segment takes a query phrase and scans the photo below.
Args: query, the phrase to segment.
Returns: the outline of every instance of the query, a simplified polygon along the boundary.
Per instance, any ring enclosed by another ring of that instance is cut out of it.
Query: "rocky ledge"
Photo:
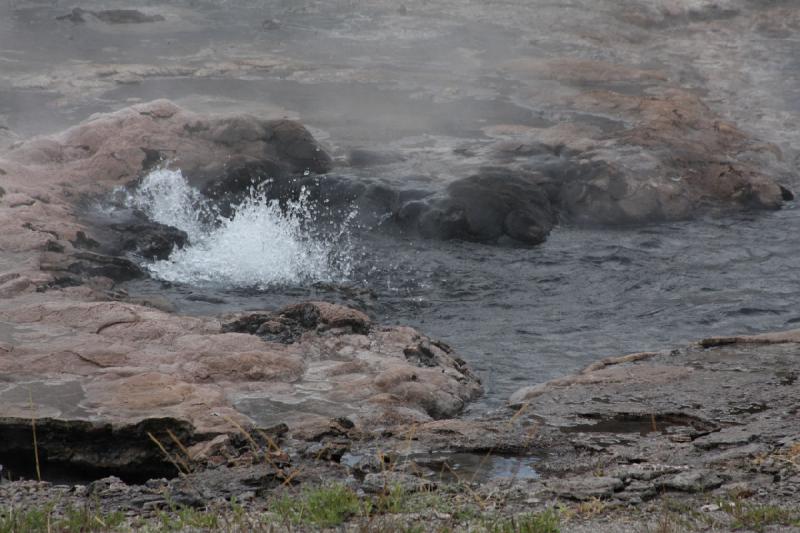
[[[311,518],[297,522],[284,498],[320,498],[329,491],[380,506],[368,512],[354,508],[332,523],[347,523],[349,528],[375,531],[408,527],[424,519],[430,528],[469,528],[489,531],[504,524],[534,523],[548,531],[623,531],[660,529],[671,531],[796,531],[800,520],[796,505],[800,484],[800,445],[797,360],[800,330],[756,336],[712,338],[670,351],[637,353],[601,360],[578,373],[516,392],[507,409],[474,419],[432,420],[416,413],[414,421],[387,418],[382,425],[354,424],[350,418],[257,428],[235,424],[213,439],[195,443],[186,427],[153,419],[119,430],[118,437],[143,442],[149,433],[180,474],[172,479],[103,478],[88,485],[21,481],[0,485],[0,493],[19,506],[42,505],[57,498],[63,506],[84,504],[91,497],[97,504],[94,513],[119,512],[158,524],[161,509],[205,509],[206,513],[257,524],[296,525],[313,530],[326,525]],[[239,316],[226,327],[274,337],[273,342],[290,342],[303,316],[325,329],[338,327],[323,317],[334,308],[299,306],[277,315]],[[31,428],[25,412],[14,421],[2,420],[2,430],[14,437],[2,450],[27,442]],[[94,443],[107,443],[113,430],[74,424],[71,435],[93,435]],[[352,312],[343,311],[339,324],[348,329],[364,327]],[[405,355],[419,365],[429,347],[425,343]],[[47,439],[55,421],[42,419],[43,447],[54,445]],[[98,459],[88,441],[73,457]],[[142,476],[169,472],[142,470]],[[232,498],[241,504],[231,509]]]
[[[543,424],[539,437],[551,451],[553,458],[542,463],[542,471],[557,479],[545,481],[541,489],[562,497],[582,500],[595,497],[630,502],[641,502],[671,492],[724,494],[728,491],[743,490],[759,496],[795,495],[800,489],[800,471],[791,456],[796,455],[800,441],[798,365],[800,330],[761,335],[704,339],[695,345],[664,352],[646,352],[601,360],[577,374],[517,391],[510,401],[520,417]]]

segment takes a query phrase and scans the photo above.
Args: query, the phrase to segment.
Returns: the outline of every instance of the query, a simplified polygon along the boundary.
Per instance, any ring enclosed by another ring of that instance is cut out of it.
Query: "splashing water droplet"
[[[346,280],[351,270],[351,249],[347,224],[353,217],[347,216],[345,225],[329,235],[317,235],[309,225],[313,220],[313,210],[309,204],[307,191],[303,192],[297,201],[289,201],[283,210],[278,203],[253,190],[229,217],[214,216],[214,209],[187,181],[180,172],[161,169],[148,174],[128,199],[128,205],[138,208],[154,221],[181,229],[189,235],[190,244],[173,252],[168,259],[148,264],[147,268],[154,277],[167,281],[201,285],[208,284],[229,286],[266,288],[270,286],[310,283],[319,281],[337,282]]]

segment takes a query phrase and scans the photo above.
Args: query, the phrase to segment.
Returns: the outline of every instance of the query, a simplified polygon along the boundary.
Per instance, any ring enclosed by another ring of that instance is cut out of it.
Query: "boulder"
[[[544,241],[555,223],[555,213],[550,201],[544,179],[541,175],[510,172],[504,169],[488,168],[475,175],[453,182],[443,192],[424,199],[406,203],[397,214],[397,218],[404,227],[416,230],[424,236],[446,239],[455,238],[483,242],[493,242],[505,236],[527,244],[538,244]]]
[[[612,497],[615,492],[621,490],[624,485],[623,481],[615,477],[601,476],[597,477],[591,476],[577,476],[575,477],[552,481],[547,484],[547,488],[556,495],[565,498],[583,501],[594,499],[607,499]]]
[[[263,120],[248,116],[201,116],[185,110],[166,100],[159,100],[96,116],[57,135],[38,137],[16,143],[0,157],[4,189],[0,195],[0,223],[4,230],[0,236],[0,249],[8,253],[46,252],[38,261],[46,267],[36,269],[38,278],[44,270],[52,279],[100,277],[121,280],[139,276],[138,268],[123,256],[131,254],[150,259],[166,258],[175,247],[184,246],[188,237],[181,231],[148,221],[142,214],[134,211],[117,220],[101,219],[83,198],[108,194],[112,188],[130,184],[157,165],[180,168],[194,186],[201,188],[216,177],[224,174],[229,161],[245,162],[285,174],[327,171],[331,160],[302,125],[288,120]]]
[[[776,209],[795,195],[780,182],[791,182],[794,171],[777,146],[763,141],[719,114],[695,92],[676,86],[664,72],[630,67],[625,65],[565,57],[556,59],[523,58],[506,62],[501,67],[504,73],[517,77],[531,86],[531,96],[538,104],[572,111],[573,117],[546,128],[499,125],[483,129],[495,141],[485,154],[512,170],[521,169],[538,172],[549,178],[552,202],[560,220],[585,225],[618,225],[689,219],[703,212],[758,209]],[[554,82],[565,88],[561,91],[542,92],[535,89]]]

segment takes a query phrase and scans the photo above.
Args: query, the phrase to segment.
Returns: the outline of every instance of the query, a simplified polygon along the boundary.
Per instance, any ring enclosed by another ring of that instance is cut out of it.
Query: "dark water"
[[[498,406],[519,387],[553,378],[585,365],[601,357],[635,351],[666,349],[704,336],[749,333],[793,327],[800,322],[798,264],[800,211],[791,205],[780,211],[615,230],[558,227],[544,245],[531,247],[417,240],[405,241],[370,233],[357,239],[358,264],[346,291],[320,287],[274,289],[266,292],[168,286],[153,281],[133,283],[128,289],[135,294],[163,294],[175,300],[181,312],[212,314],[235,309],[274,308],[297,299],[326,298],[361,307],[379,322],[411,325],[454,346],[484,380],[487,394],[475,407]],[[221,298],[225,303],[198,302],[196,298]]]

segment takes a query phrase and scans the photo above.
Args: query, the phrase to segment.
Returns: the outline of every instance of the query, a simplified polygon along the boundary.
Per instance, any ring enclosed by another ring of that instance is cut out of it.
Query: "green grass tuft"
[[[101,531],[111,531],[120,527],[125,521],[124,513],[118,512],[105,514],[95,512],[87,507],[69,507],[59,514],[54,513],[55,504],[49,504],[45,506],[35,507],[23,510],[14,508],[8,508],[0,510],[0,533],[13,533],[26,532],[35,533],[55,531],[62,533],[79,533]]]
[[[310,524],[325,527],[331,527],[339,525],[352,516],[361,514],[364,508],[357,494],[349,488],[340,484],[333,484],[303,490],[298,496],[284,495],[272,501],[271,509],[286,522],[296,524]]]
[[[540,513],[527,514],[523,514],[507,519],[501,520],[487,527],[488,531],[492,533],[559,533],[560,529],[560,519],[558,513],[555,509],[549,509]]]
[[[800,526],[800,510],[794,510],[774,505],[764,504],[750,503],[739,501],[733,502],[723,502],[720,507],[734,519],[730,527],[737,529],[746,529],[761,532],[767,527],[772,525],[795,526]]]

